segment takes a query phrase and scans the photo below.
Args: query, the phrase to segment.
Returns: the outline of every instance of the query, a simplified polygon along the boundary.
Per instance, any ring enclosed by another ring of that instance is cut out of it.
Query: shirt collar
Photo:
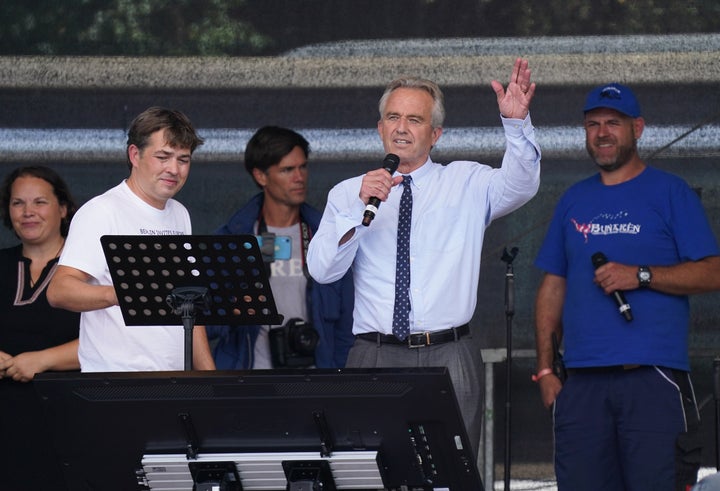
[[[398,173],[398,175],[408,175],[412,176],[412,183],[411,185],[421,189],[425,180],[429,177],[432,171],[434,164],[429,155],[427,159],[422,166],[408,174],[404,174]]]

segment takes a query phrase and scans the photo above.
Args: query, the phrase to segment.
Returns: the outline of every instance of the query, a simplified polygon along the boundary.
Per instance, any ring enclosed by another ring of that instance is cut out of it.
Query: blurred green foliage
[[[269,47],[272,39],[261,34],[241,18],[240,9],[246,4],[245,0],[13,0],[3,2],[3,14],[0,23],[0,54],[76,55],[197,55],[246,54],[260,53]]]
[[[720,32],[720,2],[716,0],[483,0],[29,0],[3,0],[0,24],[0,55],[272,55],[307,44],[356,39],[391,39],[412,38],[652,34]]]

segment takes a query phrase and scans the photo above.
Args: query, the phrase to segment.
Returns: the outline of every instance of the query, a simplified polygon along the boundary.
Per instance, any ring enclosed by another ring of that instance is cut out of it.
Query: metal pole
[[[716,430],[715,439],[716,461],[716,470],[720,472],[720,357],[716,357],[713,362],[714,395],[715,405],[715,422]]]
[[[494,362],[485,362],[485,417],[484,460],[484,485],[486,490],[490,490],[494,489],[494,406],[493,402],[494,386]]]
[[[513,247],[510,252],[505,249],[501,258],[507,265],[506,271],[505,292],[506,336],[506,347],[507,351],[506,360],[506,391],[505,414],[505,451],[504,474],[504,491],[510,491],[511,443],[511,397],[512,363],[512,319],[514,315],[514,275],[512,263],[520,249]]]

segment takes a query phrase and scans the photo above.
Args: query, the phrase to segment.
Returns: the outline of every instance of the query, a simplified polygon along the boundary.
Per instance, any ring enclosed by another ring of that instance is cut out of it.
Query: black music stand
[[[100,238],[123,317],[126,326],[140,326],[183,325],[185,332],[185,370],[192,370],[192,332],[196,320],[204,325],[239,325],[282,324],[283,317],[278,314],[257,240],[253,235],[224,235],[220,236],[180,235],[155,236],[149,235],[115,236],[107,235]]]

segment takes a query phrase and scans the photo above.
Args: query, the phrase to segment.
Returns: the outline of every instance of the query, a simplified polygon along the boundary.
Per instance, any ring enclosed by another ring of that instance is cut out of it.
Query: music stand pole
[[[174,289],[167,297],[166,301],[176,315],[180,315],[182,320],[184,331],[184,370],[192,370],[193,366],[193,333],[196,315],[196,308],[200,308],[201,310],[208,309],[210,304],[207,287],[179,287]]]
[[[511,442],[511,386],[512,364],[512,319],[514,315],[514,281],[513,262],[519,250],[517,247],[513,247],[509,253],[506,247],[500,260],[506,263],[505,288],[506,339],[506,390],[505,413],[505,444],[504,467],[504,491],[510,491]]]

